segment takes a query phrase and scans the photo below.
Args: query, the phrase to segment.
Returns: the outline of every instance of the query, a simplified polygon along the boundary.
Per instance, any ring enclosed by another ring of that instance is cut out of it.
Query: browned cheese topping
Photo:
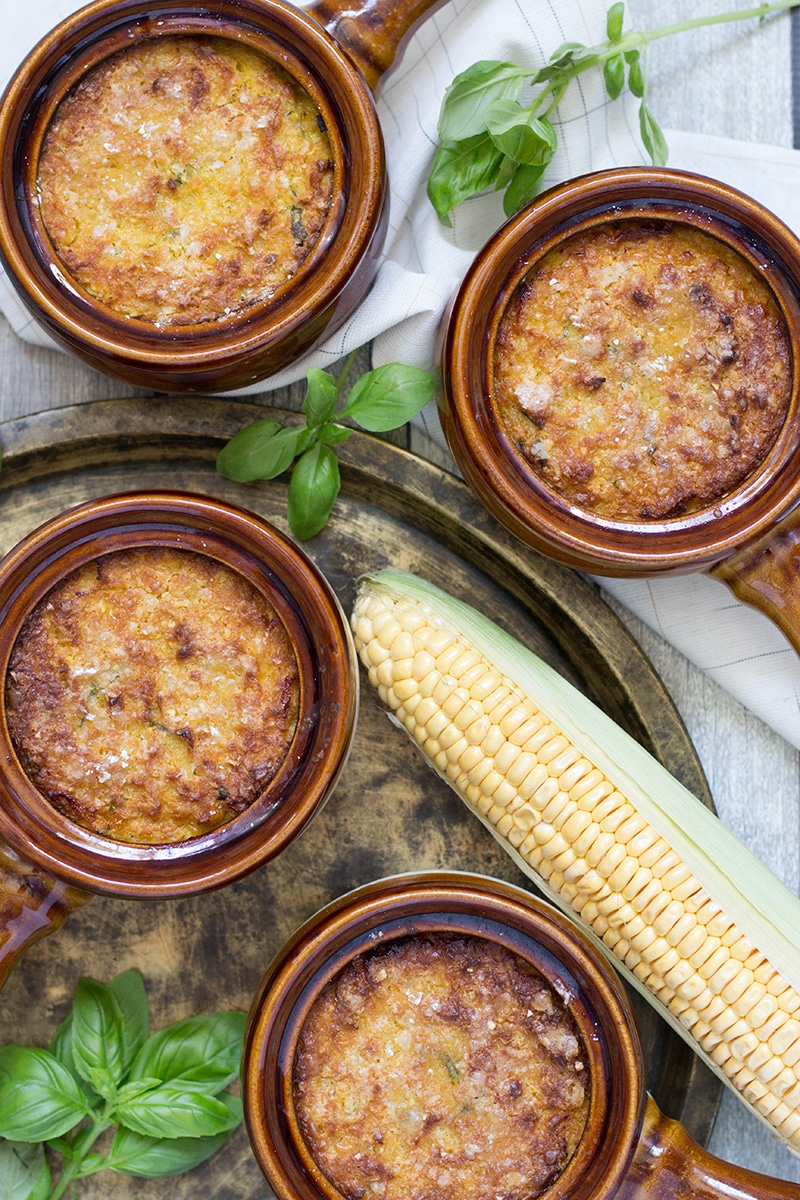
[[[313,1004],[300,1034],[293,1076],[295,1108],[311,1155],[328,1179],[347,1197],[383,1200],[514,1200],[538,1194],[563,1171],[582,1134],[588,1113],[590,1078],[583,1047],[572,1018],[548,982],[534,968],[503,947],[476,936],[431,936],[398,941],[385,950],[356,958],[324,990]]]
[[[121,314],[160,325],[216,321],[266,299],[295,274],[317,241],[331,204],[333,180],[332,150],[321,116],[310,96],[280,65],[255,50],[223,38],[163,36],[121,51],[88,73],[62,101],[48,131],[37,171],[41,214],[57,255],[68,273],[93,296]]]
[[[87,563],[58,584],[31,612],[13,650],[6,687],[9,730],[25,772],[52,804],[73,821],[112,840],[146,844],[174,843],[204,833],[234,818],[258,797],[286,757],[297,724],[299,687],[297,663],[288,633],[269,602],[241,575],[203,555],[164,547],[115,552]]]
[[[494,366],[496,409],[510,441],[541,480],[573,505],[612,520],[635,521],[667,518],[717,503],[759,467],[775,441],[789,408],[793,363],[786,326],[771,291],[745,259],[714,237],[684,225],[630,220],[578,234],[547,254],[523,282],[501,321]]]

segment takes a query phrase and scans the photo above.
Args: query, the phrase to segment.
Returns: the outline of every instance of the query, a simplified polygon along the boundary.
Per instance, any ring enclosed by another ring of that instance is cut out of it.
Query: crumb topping
[[[395,942],[384,950],[356,958],[319,994],[304,1023],[297,1047],[293,1078],[295,1109],[311,1154],[329,1180],[350,1200],[518,1200],[538,1194],[563,1172],[583,1132],[588,1113],[590,1082],[583,1044],[570,1013],[544,976],[508,949],[479,937],[432,935]]]
[[[787,329],[771,290],[742,256],[704,231],[674,223],[627,220],[579,233],[548,253],[523,282],[501,320],[494,366],[494,405],[513,446],[542,481],[574,505],[615,521],[665,519],[717,503],[763,463],[788,413],[792,383],[792,357]]]
[[[68,273],[92,295],[119,313],[159,325],[201,323],[223,319],[269,297],[295,274],[317,242],[331,204],[333,181],[332,149],[322,116],[308,92],[279,64],[251,48],[225,38],[164,36],[124,49],[90,71],[61,102],[47,132],[37,172],[41,215],[57,253]]]
[[[287,755],[297,723],[299,699],[298,667],[289,635],[270,603],[242,575],[211,559],[188,551],[154,547],[115,552],[87,563],[58,584],[30,613],[14,647],[5,686],[11,738],[27,775],[52,804],[73,821],[114,841],[148,844],[175,843],[214,829],[244,811],[263,791]]]

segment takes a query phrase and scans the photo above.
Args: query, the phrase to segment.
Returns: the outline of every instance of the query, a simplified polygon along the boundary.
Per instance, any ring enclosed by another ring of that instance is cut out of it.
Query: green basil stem
[[[617,56],[644,47],[648,53],[650,43],[676,34],[711,25],[736,22],[763,17],[800,6],[800,0],[774,0],[745,10],[736,10],[714,15],[709,15],[693,18],[647,31],[632,31],[622,34],[619,41],[613,42],[607,41],[587,50],[586,55],[579,58],[566,69],[565,73],[572,78]],[[536,102],[537,108],[545,97],[554,94],[553,101],[543,114],[548,117],[557,106],[563,94],[563,85],[560,77],[545,83]],[[520,75],[531,76],[531,70],[520,70]]]
[[[81,1168],[86,1155],[102,1134],[112,1123],[111,1119],[101,1118],[90,1123],[82,1133],[76,1139],[73,1151],[66,1161],[62,1155],[62,1170],[60,1178],[49,1194],[48,1200],[60,1200],[72,1183],[101,1169],[105,1166],[104,1162],[84,1173]]]
[[[336,382],[337,392],[341,395],[344,384],[351,370],[356,358],[360,351],[361,347],[356,347],[348,355],[341,369]]]
[[[798,6],[798,0],[775,0],[771,3],[764,3],[746,10],[736,10],[719,14],[694,18],[658,28],[654,31],[648,32],[645,36],[651,41],[678,33],[701,27],[750,19],[762,18],[771,14]],[[625,35],[623,35],[620,45],[625,42]]]

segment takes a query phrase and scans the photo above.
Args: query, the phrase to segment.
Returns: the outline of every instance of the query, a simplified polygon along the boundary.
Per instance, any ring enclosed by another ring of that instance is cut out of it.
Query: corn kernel
[[[564,768],[576,759],[577,753],[566,738],[562,735],[556,735],[549,739],[547,743],[538,752],[539,760],[551,766],[551,774],[558,778]],[[564,767],[559,769],[559,763],[563,757],[566,757]]]
[[[518,697],[509,697],[513,702],[508,709],[499,720],[499,724],[504,736],[510,739],[515,731],[519,728],[528,717],[528,711],[527,706],[521,703]]]
[[[790,1018],[783,1021],[780,1029],[773,1034],[769,1041],[770,1048],[774,1053],[783,1057],[796,1042],[800,1051],[800,1021]]]
[[[473,682],[471,689],[475,698],[485,704],[488,712],[487,701],[496,695],[502,690],[507,695],[508,688],[504,689],[500,675],[487,664],[487,668],[484,674]]]
[[[442,692],[438,687],[433,697],[440,702],[443,712],[452,721],[461,711],[469,699],[468,693],[460,687],[443,689],[442,685],[446,685],[446,679],[442,679],[440,686]]]
[[[548,777],[536,788],[531,798],[534,804],[542,811],[559,792],[558,781],[550,777]]]
[[[562,830],[578,852],[577,842],[593,824],[591,816],[584,811],[578,810],[576,805],[563,822]],[[570,800],[574,803],[571,792],[566,788]],[[563,787],[563,780],[559,782]]]
[[[626,845],[626,857],[620,865],[609,878],[609,885],[623,897],[625,888],[630,882],[638,871],[638,863],[629,853]]]
[[[558,831],[555,831],[552,837],[546,843],[542,843],[542,852],[546,857],[552,861],[568,852],[572,854],[571,849],[566,841]]]
[[[426,646],[430,654],[438,658],[439,654],[443,653],[454,642],[453,635],[447,630],[433,628],[427,639]]]
[[[560,789],[559,781],[548,779],[541,781],[547,784],[547,791],[551,790],[554,781],[556,785],[556,790],[551,797],[540,809],[541,814],[543,819],[553,822],[557,827],[563,831],[563,826],[572,811],[575,811],[575,804],[571,802],[567,793]],[[541,800],[544,790],[541,786],[536,793],[537,805],[541,805]]]
[[[573,797],[578,803],[581,808],[593,813],[596,806],[609,795],[615,792],[613,785],[606,779],[601,777],[600,781],[585,789],[582,789],[587,780],[581,781],[573,791]]]
[[[378,684],[384,687],[390,687],[394,678],[394,664],[392,659],[388,658],[376,666],[375,672]]]
[[[738,975],[740,968],[739,964],[734,960],[728,957],[726,961],[719,966],[708,978],[708,984],[712,991],[715,991],[721,994],[726,986],[734,980]]]
[[[489,728],[489,719],[484,713],[481,705],[470,696],[459,711],[453,718],[455,722],[463,732],[471,726],[480,722],[483,727],[479,737],[473,739],[478,745],[482,740],[483,732]]]
[[[630,845],[633,839],[644,830],[650,828],[637,811],[633,808],[629,816],[624,816],[616,826],[616,832],[618,840],[627,846],[631,852]]]
[[[510,765],[506,773],[509,781],[515,787],[522,783],[530,772],[532,772],[539,765],[535,756],[522,750]]]
[[[392,686],[395,695],[402,705],[410,700],[419,700],[417,681],[412,677],[403,677],[401,678],[396,678]]]
[[[545,721],[539,713],[530,713],[524,721],[516,727],[509,739],[514,744],[529,752],[535,752],[542,738],[542,731],[545,727]]]
[[[418,650],[415,654],[412,663],[412,669],[414,677],[418,681],[422,681],[436,669],[436,660],[427,649],[423,650]]]
[[[574,786],[574,792],[571,798],[577,801],[583,798],[594,789],[604,785],[611,786],[606,778],[598,768],[590,765],[590,769]]]
[[[565,770],[560,782],[563,789],[571,793],[571,799],[577,801],[578,797],[572,794],[573,790],[577,787],[580,782],[592,769],[589,761],[586,758],[580,757]]]
[[[691,958],[700,948],[704,943],[706,939],[706,930],[695,922],[692,927],[680,936],[680,940],[676,941],[676,945],[687,962],[691,962]]]
[[[645,825],[642,829],[631,838],[627,843],[629,851],[634,858],[641,859],[645,852],[653,847],[654,844],[659,840],[659,836],[655,830],[649,825]]]

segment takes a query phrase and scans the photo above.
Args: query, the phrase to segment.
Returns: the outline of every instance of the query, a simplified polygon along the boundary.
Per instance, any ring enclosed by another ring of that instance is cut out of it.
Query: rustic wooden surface
[[[800,764],[798,753],[629,614],[614,605],[627,628],[643,646],[679,708],[703,763],[719,814],[793,890],[800,890]],[[785,146],[792,145],[791,44],[788,14],[764,26],[719,26],[653,46],[651,104],[665,126]],[[135,393],[62,356],[21,344],[0,318],[0,420],[35,412]],[[723,1158],[787,1179],[800,1181],[800,1163],[777,1145],[732,1096],[725,1095],[709,1147]],[[192,963],[220,926],[213,901],[203,902],[209,925],[200,941],[185,941],[181,907],[166,910],[155,948],[155,966],[166,974],[176,971],[177,990],[156,995],[161,1013],[194,1000],[188,974],[180,974],[179,963]],[[643,28],[732,6],[731,0],[628,0],[631,21]],[[128,950],[123,941],[124,923],[102,920],[94,901],[71,921],[83,921],[94,935],[110,937],[112,966],[126,966]],[[237,953],[213,964],[209,973],[217,998],[245,992],[250,981],[242,975]],[[285,931],[304,914],[292,907],[292,890],[275,887],[273,937]],[[386,832],[375,815],[372,825],[372,855],[360,860],[360,869],[382,869]],[[265,908],[252,912],[250,884],[242,884],[234,894],[239,898],[244,931],[265,923]],[[246,1196],[252,1169],[231,1166],[228,1190],[213,1193],[217,1198]],[[64,987],[67,975],[81,969],[70,957],[66,935],[51,987]],[[430,859],[452,865],[455,849],[444,844],[442,828],[433,846],[424,848]],[[300,388],[292,387],[262,400],[297,409],[301,400]],[[410,435],[411,448],[446,464],[447,460],[418,434]],[[137,1184],[136,1196],[177,1195],[172,1183],[146,1191],[151,1185]],[[30,1006],[30,1020],[47,1028],[54,1012],[36,1012]],[[347,836],[336,847],[345,855],[349,845]],[[322,839],[328,827],[322,823],[314,836]]]
[[[363,690],[357,737],[342,779],[328,805],[294,845],[248,880],[210,896],[163,903],[127,902],[98,896],[23,956],[0,995],[5,1039],[42,1042],[66,1006],[81,972],[105,979],[130,965],[142,968],[160,1024],[195,1011],[247,1007],[269,960],[300,922],[338,894],[387,874],[435,867],[476,871],[530,886],[493,839],[427,766],[401,731],[391,728],[374,692]],[[392,563],[415,571],[486,610],[590,693],[695,791],[709,799],[703,772],[671,700],[636,643],[593,590],[570,572],[534,554],[500,530],[459,480],[401,449],[358,434],[342,447],[343,492],[328,528],[307,546],[349,612],[358,573]],[[70,407],[0,427],[6,458],[0,482],[0,554],[48,517],[97,494],[145,486],[168,486],[214,494],[248,506],[285,528],[285,482],[242,487],[226,482],[214,472],[214,456],[225,439],[261,409],[219,400],[117,400]],[[634,999],[649,1072],[648,1085],[663,1109],[690,1127],[705,1142],[719,1101],[720,1085],[638,997]],[[255,1198],[268,1195],[240,1130],[231,1146],[202,1171],[170,1185],[170,1196]],[[119,1179],[113,1183],[113,1196],[160,1196],[164,1184]],[[87,1198],[109,1195],[109,1181],[100,1178],[84,1187]]]

